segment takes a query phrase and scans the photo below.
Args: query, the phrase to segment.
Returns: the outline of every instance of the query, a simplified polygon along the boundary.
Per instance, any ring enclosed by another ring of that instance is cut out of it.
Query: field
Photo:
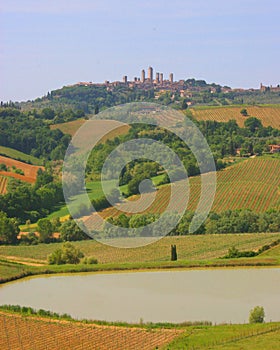
[[[103,192],[101,183],[97,181],[90,181],[86,183],[87,192],[90,199],[90,200],[97,199],[103,196],[104,194]],[[51,213],[47,218],[52,219],[58,217],[63,218],[69,215],[68,207],[64,204],[57,206],[56,210]],[[159,175],[154,177],[153,178],[153,183],[154,181],[155,187],[163,179],[163,175]],[[83,196],[79,195],[75,197],[77,201],[76,205],[77,209],[82,203],[82,200]],[[127,193],[127,185],[124,185],[120,187],[123,193]],[[26,225],[22,225],[22,230],[26,229]],[[112,182],[108,181],[107,183],[109,186]],[[103,183],[105,186],[106,187],[106,183]]]
[[[66,349],[77,350],[105,350],[109,349],[120,350],[129,349],[138,350],[152,350],[156,349],[169,350],[207,350],[232,350],[236,349],[257,350],[268,350],[279,349],[280,335],[280,324],[276,323],[208,326],[181,325],[175,326],[169,325],[152,327],[148,325],[138,326],[125,325],[121,326],[115,325],[102,325],[96,322],[85,323],[74,321],[58,320],[47,317],[32,316],[22,315],[6,311],[0,311],[0,323],[1,335],[0,342],[1,350],[11,350],[29,349],[44,350],[62,350]]]
[[[279,176],[280,170],[280,162],[278,158],[264,157],[251,158],[239,162],[221,171],[217,171],[217,186],[215,198],[212,209],[215,212],[221,212],[230,209],[237,209],[248,208],[258,212],[263,212],[271,208],[280,208],[280,190],[279,192],[280,180]],[[157,213],[163,212],[168,204],[168,200],[170,193],[169,185],[160,186],[154,202],[146,211]],[[196,209],[200,193],[200,177],[190,178],[190,196],[188,206],[189,211]],[[98,198],[103,194],[100,183],[96,182],[87,182],[87,189],[90,200]],[[64,217],[69,215],[67,207],[64,204],[48,216],[49,220],[55,217]],[[103,217],[116,216],[120,215],[120,211],[116,208],[109,208],[104,210],[100,213]],[[162,175],[153,179],[156,186],[158,181],[162,180]],[[126,189],[124,185],[121,190],[125,193]],[[179,185],[178,190],[184,192]],[[137,199],[137,195],[130,199]],[[149,194],[144,194],[144,196],[149,196]],[[79,200],[76,205],[79,206]],[[141,212],[141,207],[138,211]]]
[[[223,325],[206,327],[205,326],[199,327],[192,327],[182,335],[177,337],[169,344],[161,349],[165,350],[186,350],[188,349],[199,350],[268,350],[279,349],[280,335],[280,323],[268,323],[266,324]]]
[[[79,119],[72,121],[63,123],[50,125],[50,129],[53,130],[58,129],[62,131],[62,132],[66,134],[70,134],[72,137],[75,133],[80,127],[82,125],[85,123],[85,119]]]
[[[280,192],[279,188],[280,184],[280,163],[279,159],[270,157],[258,157],[251,158],[233,165],[221,171],[217,171],[217,188],[213,206],[211,210],[218,213],[230,209],[242,209],[246,208],[254,210],[256,212],[263,212],[271,208],[280,209]],[[170,185],[164,185],[159,188],[155,199],[151,206],[144,211],[152,213],[164,212],[169,202],[170,190]],[[190,178],[190,196],[188,204],[188,210],[195,211],[199,199],[201,186],[200,177]],[[117,207],[106,209],[101,213],[103,217],[118,216],[120,212]],[[178,193],[183,193],[184,189],[178,185]],[[144,195],[149,197],[149,194]]]
[[[102,244],[93,240],[74,242],[72,243],[83,252],[87,256],[95,256],[100,264],[140,263],[166,262],[170,261],[170,246],[176,243],[178,256],[178,261],[193,261],[214,259],[224,256],[230,247],[235,246],[240,250],[255,250],[280,238],[280,234],[267,233],[265,234],[226,234],[204,235],[196,235],[165,237],[154,243],[142,247],[126,249],[116,248]],[[62,245],[62,243],[54,243],[52,244],[41,244],[33,246],[0,246],[0,258],[15,261],[46,264],[47,256]],[[280,258],[279,254],[272,258]]]
[[[41,160],[35,157],[24,153],[14,149],[2,146],[0,146],[0,155],[6,156],[10,158],[11,158],[25,162],[30,163],[34,165],[42,165],[42,164]]]
[[[27,182],[31,183],[35,183],[37,175],[37,173],[40,168],[43,169],[45,168],[42,166],[37,166],[28,164],[9,158],[1,156],[0,157],[0,163],[5,164],[8,168],[16,167],[17,169],[21,169],[24,173],[24,175],[16,174],[17,173],[11,171],[11,168],[10,170],[6,172],[4,171],[0,171],[0,175],[4,175],[10,177],[11,177]]]
[[[63,133],[72,135],[73,136],[76,132],[76,131],[87,121],[83,119],[79,119],[74,121],[58,124],[55,124],[50,126],[51,130],[58,129],[62,131]],[[120,135],[128,133],[129,128],[128,124],[124,126],[116,129],[104,136],[101,140],[101,142],[105,142],[106,140],[111,139]],[[93,132],[92,128],[90,131],[91,133],[91,137],[93,135],[96,137],[103,133],[102,122],[98,121],[95,121],[96,125],[98,125]]]
[[[0,195],[4,194],[6,193],[6,189],[8,180],[6,177],[2,176],[0,176]]]
[[[25,349],[48,350],[62,350],[66,349],[77,350],[89,349],[104,350],[112,349],[117,350],[131,349],[136,350],[152,350],[170,342],[183,331],[172,329],[157,329],[153,330],[144,328],[109,326],[105,326],[97,324],[85,324],[76,322],[64,321],[59,321],[35,317],[27,317],[2,312],[0,315],[0,327],[1,331],[0,346],[1,350],[18,350]]]
[[[269,106],[263,105],[261,106],[247,106],[209,107],[195,108],[191,109],[193,115],[195,119],[200,120],[214,120],[220,122],[225,122],[231,119],[235,119],[239,126],[243,127],[245,121],[247,117],[243,117],[240,113],[241,109],[246,108],[248,113],[248,117],[252,116],[257,118],[261,120],[264,126],[271,126],[275,128],[280,129],[280,105],[273,105]]]

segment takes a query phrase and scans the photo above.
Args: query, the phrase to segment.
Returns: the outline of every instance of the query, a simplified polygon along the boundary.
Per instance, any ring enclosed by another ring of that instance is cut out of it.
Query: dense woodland
[[[2,108],[0,111],[0,145],[3,146],[12,148],[30,155],[48,160],[53,159],[51,160],[63,159],[66,150],[70,140],[70,135],[65,135],[59,130],[50,130],[46,120],[50,118],[45,109],[46,115],[44,114],[44,110],[39,114],[35,111],[32,113],[22,113],[19,109],[9,108]]]

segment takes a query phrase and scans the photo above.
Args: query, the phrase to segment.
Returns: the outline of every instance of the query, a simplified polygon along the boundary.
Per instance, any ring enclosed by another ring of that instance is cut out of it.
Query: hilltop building
[[[273,85],[268,86],[264,86],[261,82],[260,87],[260,91],[263,92],[269,91],[276,92],[280,92],[280,87],[279,83],[276,87],[271,86]]]
[[[152,84],[153,80],[153,68],[150,66],[148,69],[148,79]]]
[[[141,73],[141,82],[144,83],[145,81],[145,70],[143,69]]]

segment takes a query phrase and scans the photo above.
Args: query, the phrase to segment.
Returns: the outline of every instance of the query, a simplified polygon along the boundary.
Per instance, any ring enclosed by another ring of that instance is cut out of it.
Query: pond
[[[95,273],[48,276],[25,279],[0,286],[0,304],[13,304],[54,311],[60,313],[67,313],[76,318],[81,318],[111,321],[139,322],[141,318],[145,322],[175,322],[207,320],[216,323],[242,323],[247,322],[250,309],[258,305],[263,306],[266,314],[266,321],[280,321],[280,268],[249,268],[244,269],[214,269],[116,273]]]

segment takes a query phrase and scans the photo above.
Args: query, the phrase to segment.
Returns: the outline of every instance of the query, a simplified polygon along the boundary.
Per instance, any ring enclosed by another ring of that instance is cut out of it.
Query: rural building
[[[276,153],[280,152],[280,145],[269,145],[270,149],[270,153]]]

